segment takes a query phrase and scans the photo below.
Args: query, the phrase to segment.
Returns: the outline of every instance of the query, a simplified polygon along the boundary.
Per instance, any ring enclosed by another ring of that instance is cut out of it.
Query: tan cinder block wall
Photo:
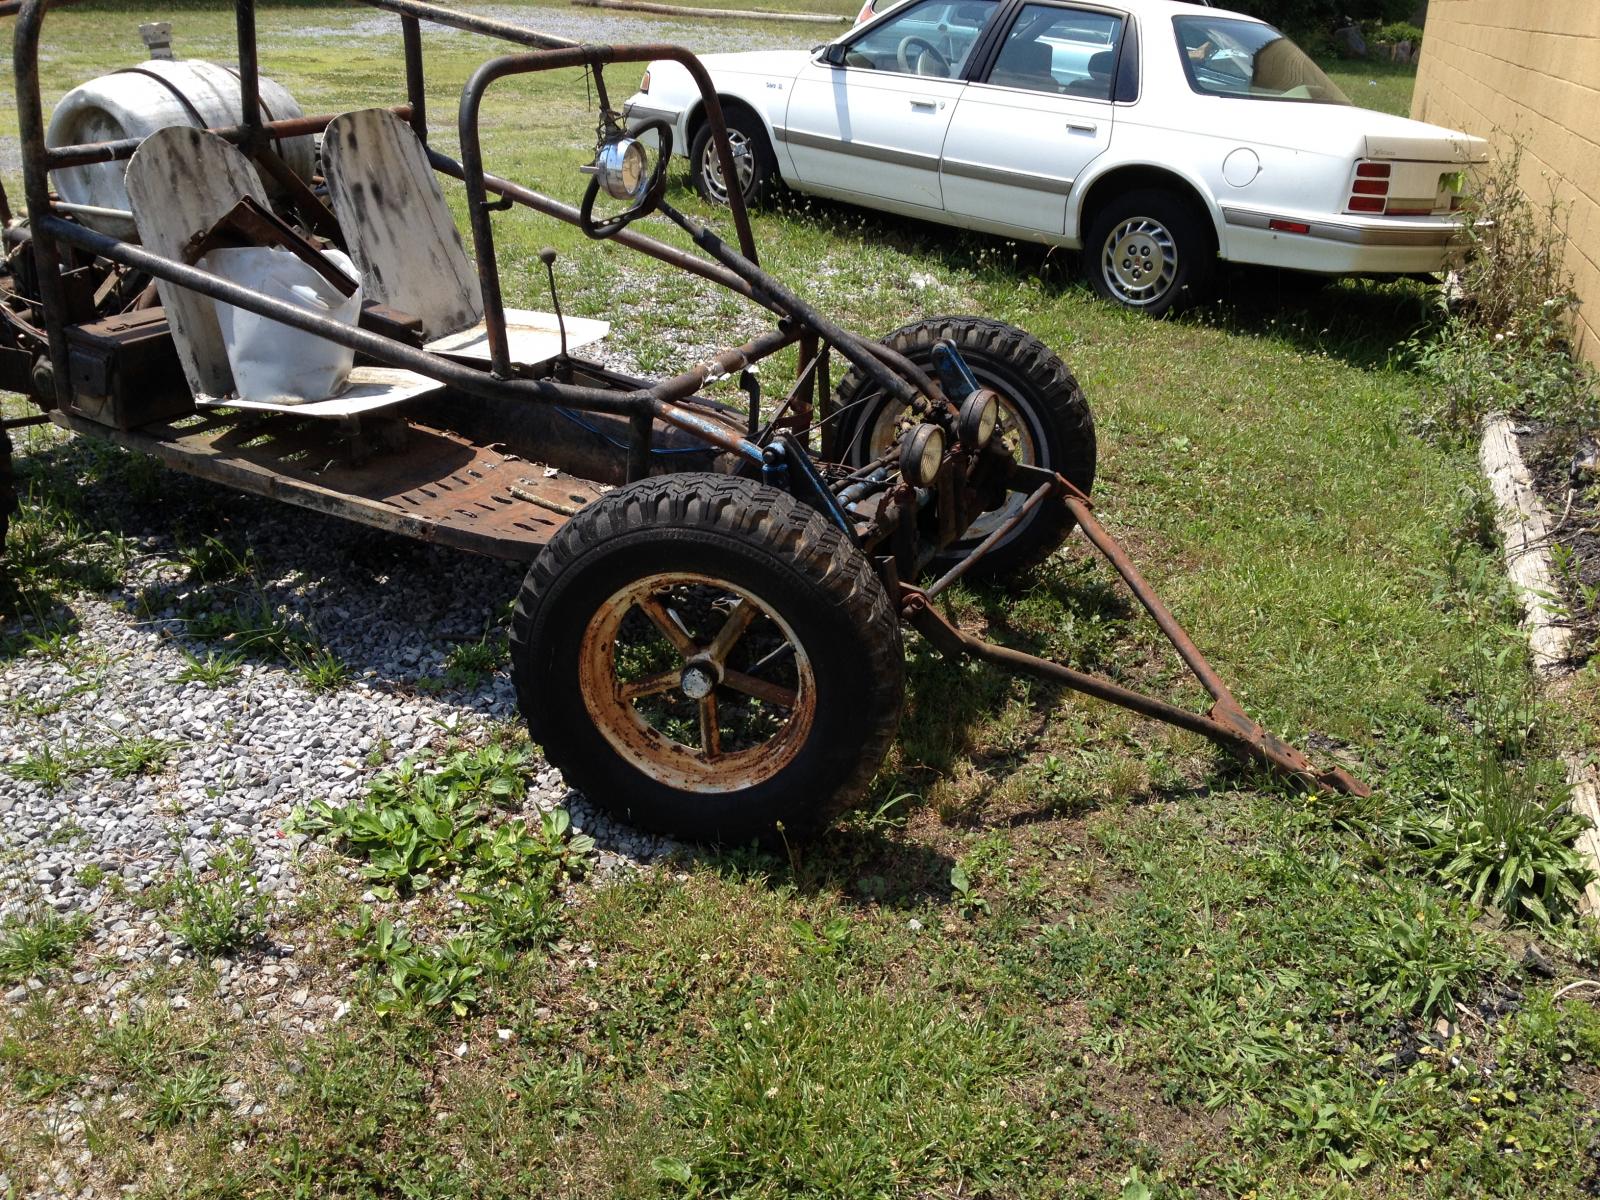
[[[1498,150],[1508,148],[1514,136],[1524,142],[1523,187],[1537,206],[1547,198],[1551,184],[1567,209],[1568,244],[1565,259],[1580,298],[1576,330],[1580,352],[1592,362],[1600,363],[1600,0],[1430,0],[1412,111],[1414,118],[1488,137]]]

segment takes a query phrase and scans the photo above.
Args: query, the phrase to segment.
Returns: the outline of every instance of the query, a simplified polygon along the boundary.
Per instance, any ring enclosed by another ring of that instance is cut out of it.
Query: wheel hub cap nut
[[[680,673],[680,687],[685,696],[694,700],[703,699],[711,693],[720,681],[720,672],[715,663],[708,659],[695,659],[686,664]]]

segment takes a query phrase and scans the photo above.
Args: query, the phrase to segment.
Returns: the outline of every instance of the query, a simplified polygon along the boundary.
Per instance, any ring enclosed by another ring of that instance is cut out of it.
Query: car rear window
[[[1181,58],[1190,86],[1198,93],[1244,98],[1349,105],[1349,99],[1298,46],[1272,27],[1261,23],[1216,17],[1188,16],[1173,18]]]

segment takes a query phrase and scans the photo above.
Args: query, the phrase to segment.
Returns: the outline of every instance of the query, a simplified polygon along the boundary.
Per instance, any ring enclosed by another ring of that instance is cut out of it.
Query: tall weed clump
[[[1446,316],[1442,326],[1407,343],[1415,362],[1432,384],[1434,403],[1431,421],[1446,430],[1465,434],[1490,412],[1512,413],[1545,421],[1559,430],[1568,446],[1596,426],[1600,402],[1593,370],[1573,358],[1570,325],[1577,302],[1573,276],[1563,263],[1567,210],[1553,191],[1538,204],[1521,187],[1522,144],[1515,142],[1482,172],[1465,207],[1463,258],[1452,285],[1441,294]]]

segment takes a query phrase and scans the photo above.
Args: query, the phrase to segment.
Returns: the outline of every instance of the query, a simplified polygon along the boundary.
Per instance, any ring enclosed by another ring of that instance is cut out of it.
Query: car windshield
[[[985,25],[999,6],[996,0],[924,0],[898,6],[892,15],[849,44],[843,60],[847,66],[936,77],[954,78],[958,75]]]
[[[1206,94],[1261,99],[1349,105],[1348,98],[1299,47],[1271,26],[1249,21],[1198,16],[1173,18],[1187,79],[1194,90]]]

